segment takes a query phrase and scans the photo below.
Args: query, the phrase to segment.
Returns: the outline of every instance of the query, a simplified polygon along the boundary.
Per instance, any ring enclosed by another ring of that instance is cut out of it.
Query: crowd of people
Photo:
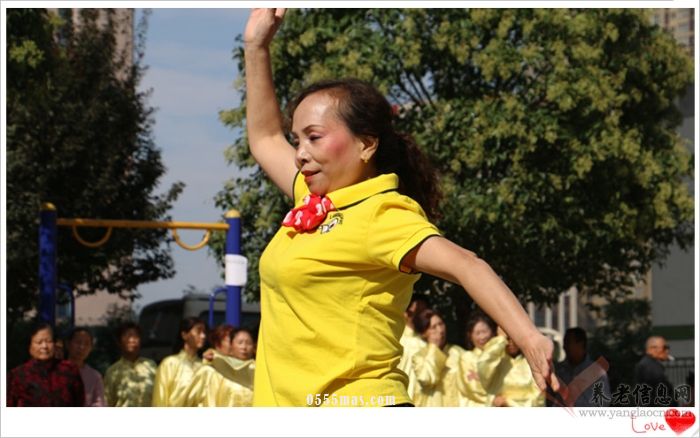
[[[400,341],[404,352],[398,367],[409,376],[408,391],[416,406],[489,407],[537,407],[541,406],[572,407],[642,406],[651,407],[693,406],[692,393],[692,374],[687,384],[674,387],[666,377],[664,365],[669,359],[669,346],[662,336],[650,336],[645,343],[645,353],[634,368],[633,385],[622,383],[613,391],[607,373],[610,364],[603,358],[592,360],[588,353],[588,338],[585,330],[579,327],[570,327],[563,335],[564,358],[553,367],[561,386],[559,391],[541,391],[535,381],[528,363],[518,346],[489,316],[477,308],[467,317],[464,347],[447,343],[446,325],[441,315],[430,307],[426,297],[414,296],[404,315],[406,326]]]
[[[140,356],[141,342],[141,330],[138,324],[130,322],[120,325],[115,333],[121,357],[105,371],[104,377],[85,362],[92,350],[94,340],[90,331],[83,327],[75,327],[65,339],[55,339],[53,327],[46,323],[37,323],[30,332],[28,349],[30,357],[28,361],[10,371],[7,386],[7,406],[12,407],[151,407],[227,407],[252,405],[255,347],[253,333],[246,328],[237,329],[228,324],[220,325],[207,333],[206,324],[198,318],[186,318],[181,322],[175,348],[175,354],[166,357],[157,365],[153,360]],[[206,348],[207,337],[211,348]]]
[[[74,328],[65,339],[55,339],[52,327],[46,323],[37,323],[31,332],[28,347],[30,359],[8,374],[8,406],[164,407],[220,407],[253,406],[256,345],[254,332],[224,324],[209,330],[200,318],[186,318],[181,322],[173,354],[162,359],[158,366],[153,360],[140,356],[141,330],[136,323],[128,322],[119,326],[114,334],[122,356],[106,370],[104,377],[86,362],[93,348],[94,340],[89,329],[82,327]],[[446,324],[440,313],[430,307],[425,296],[415,295],[404,314],[405,328],[400,340],[403,351],[398,367],[408,378],[408,393],[415,407],[536,407],[540,406],[603,407],[611,405],[611,388],[604,368],[587,355],[587,333],[579,327],[568,328],[563,341],[565,359],[555,365],[556,376],[571,391],[541,391],[535,382],[528,364],[517,345],[487,314],[477,309],[467,316],[464,345],[448,344]],[[661,406],[657,393],[668,396],[667,406],[672,406],[678,395],[665,376],[662,362],[668,359],[668,347],[664,337],[652,336],[646,341],[645,354],[635,368],[635,383],[652,388],[651,397],[642,401],[643,406]]]
[[[538,388],[527,362],[516,345],[494,321],[479,309],[469,316],[466,327],[466,349],[447,343],[446,325],[441,315],[429,307],[424,299],[414,298],[405,314],[406,328],[401,339],[404,351],[400,367],[409,377],[409,394],[417,406],[442,407],[470,407],[545,406],[544,393]]]

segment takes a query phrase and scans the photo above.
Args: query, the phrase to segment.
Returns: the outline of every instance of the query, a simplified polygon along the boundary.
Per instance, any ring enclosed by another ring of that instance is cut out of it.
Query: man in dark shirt
[[[636,389],[641,396],[637,400],[637,404],[641,406],[662,407],[675,406],[672,398],[673,394],[673,390],[672,386],[665,375],[665,369],[661,362],[669,360],[669,347],[663,337],[659,336],[650,336],[646,342],[646,353],[642,359],[636,364],[634,372],[635,376]]]
[[[555,373],[561,383],[566,384],[569,392],[562,404],[566,406],[585,407],[598,407],[609,406],[611,398],[610,386],[607,374],[607,368],[603,369],[599,363],[591,360],[587,353],[587,334],[581,327],[573,327],[566,330],[564,337],[564,349],[566,353],[566,357],[564,361],[555,364]]]

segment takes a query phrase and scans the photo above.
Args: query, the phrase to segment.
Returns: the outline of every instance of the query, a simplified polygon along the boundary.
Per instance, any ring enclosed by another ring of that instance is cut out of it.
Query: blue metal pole
[[[232,263],[229,256],[238,256],[241,254],[240,243],[241,232],[240,219],[240,213],[235,210],[229,210],[225,215],[225,219],[229,226],[226,237],[225,249],[226,259],[226,323],[230,324],[237,328],[240,328],[241,320],[241,284],[232,284],[241,282],[235,281],[230,281],[232,276],[230,272],[232,268],[230,266]]]
[[[73,293],[73,290],[70,284],[63,282],[58,285],[58,290],[62,290],[68,295],[69,299],[70,318],[68,330],[70,332],[75,326],[75,297]]]
[[[208,323],[210,329],[214,327],[214,305],[216,297],[218,294],[227,292],[226,288],[219,288],[210,294],[209,300],[209,304]]]
[[[56,222],[57,214],[55,206],[50,203],[46,203],[41,206],[40,216],[39,241],[39,318],[55,327],[55,311],[57,280],[56,257]]]

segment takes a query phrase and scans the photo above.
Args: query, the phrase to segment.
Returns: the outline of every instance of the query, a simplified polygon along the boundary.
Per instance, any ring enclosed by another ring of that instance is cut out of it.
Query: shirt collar
[[[359,183],[336,190],[327,194],[338,211],[355,205],[374,195],[390,191],[398,190],[399,182],[398,176],[394,173],[382,174],[373,178],[363,181]]]
[[[40,360],[32,358],[28,361],[30,367],[45,369],[51,368],[55,366],[59,361],[58,359],[52,358],[45,360]]]
[[[196,354],[192,356],[189,356],[185,350],[183,348],[178,355],[180,357],[179,358],[187,360],[191,362],[197,362],[199,359],[198,355]]]
[[[122,364],[132,366],[132,367],[136,365],[140,362],[141,358],[142,357],[137,357],[136,360],[132,361],[128,359],[123,356],[120,356],[120,361]]]

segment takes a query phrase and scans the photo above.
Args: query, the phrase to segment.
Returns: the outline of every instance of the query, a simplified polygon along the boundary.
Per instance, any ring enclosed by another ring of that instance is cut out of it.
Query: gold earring
[[[364,157],[362,157],[362,161],[366,164],[368,163],[369,159],[370,158]]]

